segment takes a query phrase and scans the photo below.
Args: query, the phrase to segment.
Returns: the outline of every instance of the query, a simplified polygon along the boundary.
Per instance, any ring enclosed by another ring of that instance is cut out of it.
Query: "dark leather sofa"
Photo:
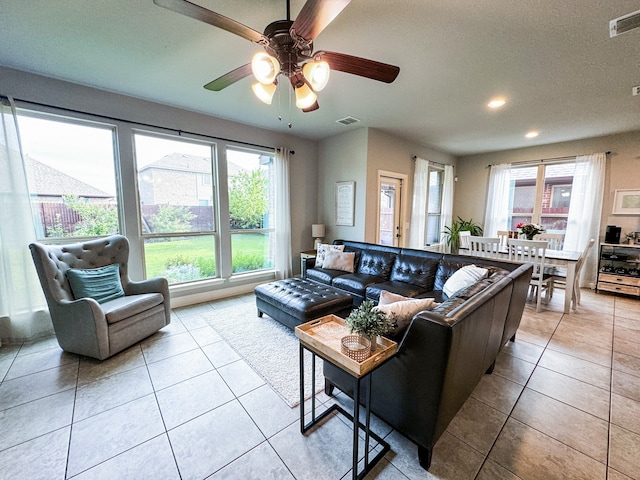
[[[433,310],[421,312],[414,317],[407,329],[396,338],[398,345],[397,355],[372,373],[372,412],[417,444],[420,464],[427,470],[430,466],[433,447],[485,373],[491,373],[498,353],[507,341],[514,340],[525,305],[532,270],[531,265],[503,262],[492,259],[380,246],[361,242],[335,241],[345,245],[345,251],[355,251],[357,268],[353,274],[308,266],[307,278],[351,292],[357,305],[366,298],[377,301],[382,289],[413,297],[433,297],[441,304]],[[469,264],[487,266],[491,273],[488,277],[448,298],[442,291],[443,284],[457,269]],[[352,378],[330,363],[324,362],[325,390],[330,396],[335,386],[352,397]],[[366,383],[362,397],[366,398]]]

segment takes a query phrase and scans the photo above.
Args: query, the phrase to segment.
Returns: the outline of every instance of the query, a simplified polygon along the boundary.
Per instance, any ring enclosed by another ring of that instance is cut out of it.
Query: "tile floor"
[[[0,347],[0,478],[5,479],[205,479],[350,479],[351,429],[338,415],[305,437],[299,433],[298,410],[289,408],[253,370],[202,320],[201,313],[237,307],[237,302],[254,302],[250,295],[175,310],[171,326],[108,361],[99,362],[61,352],[53,337],[29,345]],[[493,375],[486,375],[436,445],[430,473],[418,467],[416,446],[378,420],[373,427],[389,441],[392,450],[366,478],[389,479],[589,479],[640,480],[640,301],[585,291],[579,313],[562,315],[563,292],[558,290],[550,306],[539,314],[528,305],[515,343],[509,344],[500,355]],[[319,393],[319,403],[336,401]],[[348,405],[348,399],[338,395],[337,400]]]

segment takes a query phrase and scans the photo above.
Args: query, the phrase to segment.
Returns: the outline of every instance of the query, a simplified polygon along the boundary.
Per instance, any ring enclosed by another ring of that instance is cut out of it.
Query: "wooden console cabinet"
[[[613,244],[601,243],[599,255],[598,270],[597,290],[636,296],[640,296],[640,244]]]

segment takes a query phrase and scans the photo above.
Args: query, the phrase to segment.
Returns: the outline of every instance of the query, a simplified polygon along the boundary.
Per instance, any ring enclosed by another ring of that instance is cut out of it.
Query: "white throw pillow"
[[[355,252],[340,252],[328,251],[325,255],[323,266],[322,268],[329,269],[339,270],[347,272],[352,273],[354,272],[354,268]]]
[[[402,295],[394,293],[385,290],[381,290],[378,305],[385,305],[400,301],[411,300],[411,297],[406,297]]]
[[[383,305],[379,305],[373,308],[387,314],[389,321],[393,324],[393,328],[390,334],[394,335],[404,330],[409,324],[414,316],[419,312],[433,309],[435,306],[433,298],[425,298],[423,299],[411,299],[399,301]]]
[[[488,269],[478,267],[474,265],[468,265],[456,271],[445,283],[443,287],[443,291],[448,297],[452,297],[457,292],[462,289],[474,284],[480,280],[486,278],[488,275]]]
[[[329,251],[340,252],[344,251],[344,245],[320,244],[317,249],[315,265],[316,268],[323,268],[323,266],[326,254]]]

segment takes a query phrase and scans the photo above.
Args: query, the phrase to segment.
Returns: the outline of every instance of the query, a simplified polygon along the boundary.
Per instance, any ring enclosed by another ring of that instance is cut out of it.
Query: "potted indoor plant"
[[[451,248],[451,252],[456,253],[460,246],[459,231],[469,231],[472,236],[481,236],[483,232],[482,227],[471,219],[469,220],[464,220],[458,216],[456,220],[453,221],[451,226],[445,226],[443,233],[445,235],[447,243]]]
[[[374,303],[369,300],[364,300],[358,308],[354,309],[345,320],[345,325],[349,328],[351,333],[356,333],[367,338],[371,341],[371,350],[374,351],[377,343],[377,337],[385,334],[391,330],[392,326],[386,313],[376,309]]]
[[[533,240],[535,235],[544,232],[544,227],[540,224],[530,223],[521,222],[517,224],[516,229],[520,230],[522,234],[524,234],[527,240]]]

